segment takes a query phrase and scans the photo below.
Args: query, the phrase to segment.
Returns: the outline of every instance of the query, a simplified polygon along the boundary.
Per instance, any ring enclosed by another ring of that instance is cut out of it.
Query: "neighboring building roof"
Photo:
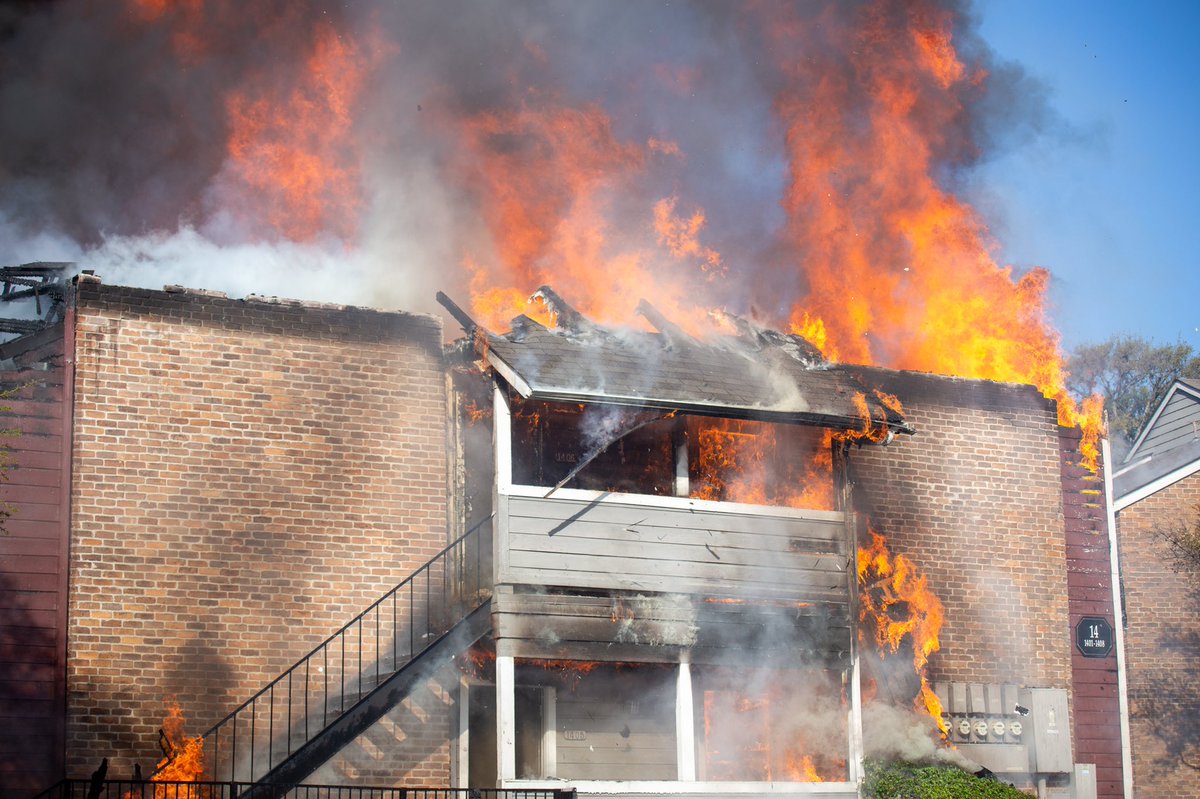
[[[551,401],[602,403],[725,417],[806,424],[850,430],[864,428],[867,413],[874,428],[912,434],[913,430],[900,415],[845,369],[826,361],[817,349],[801,337],[759,327],[745,320],[735,320],[740,334],[719,336],[701,341],[685,334],[644,302],[637,308],[660,332],[605,328],[588,321],[545,286],[540,292],[557,316],[559,325],[551,330],[522,315],[513,320],[513,330],[503,336],[484,331],[455,307],[452,311],[474,336],[480,353],[522,397]]]
[[[1200,381],[1179,378],[1170,388],[1113,477],[1114,507],[1118,510],[1200,470]]]

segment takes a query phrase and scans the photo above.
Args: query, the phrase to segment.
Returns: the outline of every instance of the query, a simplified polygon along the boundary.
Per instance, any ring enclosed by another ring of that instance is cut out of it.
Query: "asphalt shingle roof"
[[[486,357],[524,397],[551,401],[596,402],[719,416],[806,424],[858,430],[864,427],[863,408],[868,409],[874,423],[898,432],[912,432],[899,413],[888,408],[849,372],[820,358],[812,346],[799,337],[761,329],[702,342],[677,335],[601,328],[591,325],[576,330],[548,329],[524,317],[516,318],[513,331],[504,335],[486,334]]]

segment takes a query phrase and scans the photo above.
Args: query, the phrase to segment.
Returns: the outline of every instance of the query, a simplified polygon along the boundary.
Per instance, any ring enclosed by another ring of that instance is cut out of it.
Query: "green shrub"
[[[1028,799],[1028,795],[1000,782],[978,778],[954,767],[918,766],[901,763],[885,763],[868,761],[866,765],[866,778],[863,784],[862,799]]]

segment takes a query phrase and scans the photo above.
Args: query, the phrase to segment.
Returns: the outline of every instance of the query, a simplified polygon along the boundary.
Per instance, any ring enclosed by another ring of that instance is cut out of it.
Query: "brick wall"
[[[1200,474],[1194,474],[1120,511],[1117,522],[1127,624],[1125,642],[1131,704],[1131,727],[1134,785],[1137,796],[1171,799],[1200,796],[1200,772],[1183,761],[1199,766],[1200,702],[1200,575],[1176,572],[1156,530],[1179,523],[1194,522],[1200,502]]]
[[[852,453],[858,510],[868,515],[876,529],[887,537],[893,554],[909,555],[924,572],[946,609],[940,652],[932,656],[929,675],[935,680],[1070,687],[1071,663],[1056,410],[1035,388],[880,370],[863,370],[867,383],[899,396],[907,418],[919,431],[912,437],[900,437],[888,447],[865,447]]]
[[[1115,625],[1113,601],[1109,536],[1104,488],[1103,464],[1094,472],[1082,465],[1080,452],[1081,430],[1059,428],[1060,453],[1062,475],[1072,662],[1072,691],[1074,698],[1074,738],[1076,761],[1096,765],[1097,795],[1100,799],[1115,799],[1124,795],[1116,648],[1104,657],[1085,657],[1075,642],[1075,630],[1083,617],[1100,617]]]
[[[68,745],[68,773],[84,776],[105,756],[110,756],[110,777],[128,777],[136,761],[148,772],[157,757],[156,736],[168,696],[179,700],[193,735],[204,730],[438,551],[446,543],[446,403],[439,321],[433,317],[261,301],[236,301],[213,295],[110,287],[86,279],[78,285],[72,520]],[[421,751],[417,768],[434,784],[449,781],[444,748]]]

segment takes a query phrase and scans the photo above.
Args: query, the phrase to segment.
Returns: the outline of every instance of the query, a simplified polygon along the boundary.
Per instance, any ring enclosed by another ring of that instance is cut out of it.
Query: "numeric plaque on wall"
[[[1095,658],[1103,658],[1108,656],[1112,653],[1114,645],[1114,630],[1112,625],[1106,618],[1093,616],[1083,616],[1075,627],[1076,646],[1084,657]]]

